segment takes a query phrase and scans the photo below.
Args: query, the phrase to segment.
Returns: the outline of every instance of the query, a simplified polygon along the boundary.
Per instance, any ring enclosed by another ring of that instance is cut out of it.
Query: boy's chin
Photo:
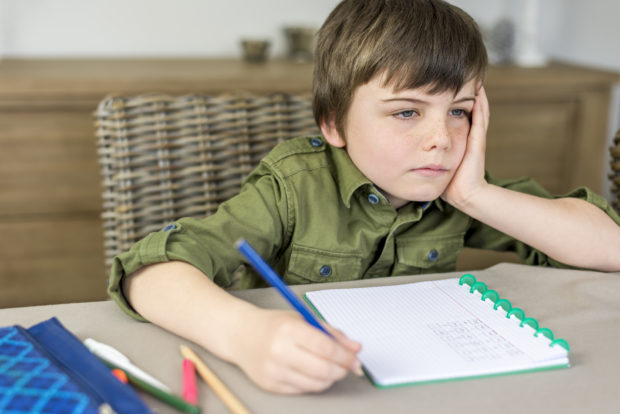
[[[422,203],[431,202],[435,200],[442,195],[433,193],[431,194],[423,194],[425,195],[417,194],[413,195],[409,194],[404,197],[391,197],[390,200],[392,204],[399,208],[411,202]]]
[[[387,191],[388,197],[393,204],[401,206],[410,202],[422,202],[420,203],[429,202],[438,199],[443,193],[445,189],[441,185],[440,187],[435,186],[432,188],[422,188],[418,187],[413,191],[397,191],[391,192]]]
[[[417,202],[429,202],[434,200],[440,197],[443,193],[444,192],[437,191],[433,191],[431,192],[427,192],[412,194],[410,199],[409,200]]]

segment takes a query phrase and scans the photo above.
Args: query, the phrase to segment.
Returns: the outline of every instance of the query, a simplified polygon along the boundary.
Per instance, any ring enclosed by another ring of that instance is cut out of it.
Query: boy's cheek
[[[455,174],[462,162],[464,158],[465,154],[465,147],[464,145],[461,151],[460,149],[458,156],[455,157],[455,162],[454,164],[455,166],[456,167],[451,170],[452,177]]]
[[[457,140],[460,139],[466,139],[469,134],[471,127],[471,121],[467,118],[463,116],[457,123],[453,124],[451,131],[453,139]]]

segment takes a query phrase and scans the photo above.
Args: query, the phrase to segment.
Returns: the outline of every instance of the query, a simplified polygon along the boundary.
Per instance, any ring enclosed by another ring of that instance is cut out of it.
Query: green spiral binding
[[[472,285],[470,289],[470,293],[474,293],[472,292],[477,291],[481,294],[483,294],[487,291],[487,287],[485,283],[477,281]]]
[[[514,315],[516,317],[521,321],[525,318],[525,314],[523,310],[519,308],[512,308],[509,312],[508,310],[506,317],[509,318]]]
[[[526,317],[521,321],[520,326],[522,327],[526,325],[527,325],[534,329],[534,330],[538,330],[539,326],[538,321],[535,319],[531,317]]]
[[[506,317],[509,318],[514,315],[520,320],[520,326],[524,327],[525,325],[529,326],[535,330],[534,336],[537,337],[541,334],[551,340],[550,347],[557,346],[563,347],[566,351],[570,350],[568,342],[562,338],[554,339],[554,333],[548,328],[540,328],[537,320],[531,317],[526,317],[524,311],[519,308],[513,308],[510,302],[506,299],[501,299],[499,293],[492,289],[488,289],[485,283],[477,281],[475,277],[471,274],[464,274],[459,280],[459,285],[467,284],[470,288],[470,294],[477,290],[481,295],[481,301],[489,299],[494,303],[494,309],[497,310],[500,306],[506,313]]]
[[[494,290],[487,290],[482,296],[481,298],[483,301],[487,299],[489,299],[494,303],[496,303],[500,298],[498,293]]]
[[[538,337],[540,333],[552,341],[554,340],[554,336],[552,331],[550,329],[546,328],[540,328],[535,332],[534,336],[537,337]]]
[[[567,351],[571,350],[570,349],[570,347],[567,341],[561,338],[560,338],[553,340],[550,345],[552,347],[557,345],[562,347]]]
[[[464,274],[459,280],[459,285],[467,284],[467,285],[471,286],[476,282],[476,278],[473,275],[469,274]]]
[[[496,302],[495,301],[494,309],[497,310],[500,306],[504,311],[509,312],[512,308],[512,306],[510,302],[506,299],[501,299]]]

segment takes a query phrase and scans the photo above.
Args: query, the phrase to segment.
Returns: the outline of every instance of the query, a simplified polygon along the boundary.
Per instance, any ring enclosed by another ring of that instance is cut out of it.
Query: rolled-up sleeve
[[[290,207],[284,190],[280,181],[267,167],[261,166],[245,180],[240,194],[221,204],[216,213],[204,218],[183,218],[167,225],[159,231],[150,234],[133,245],[129,251],[120,254],[114,258],[108,282],[108,294],[127,314],[139,320],[144,320],[129,304],[122,291],[122,278],[148,265],[168,261],[184,261],[196,267],[220,286],[228,287],[232,284],[233,274],[242,262],[242,258],[233,245],[240,238],[244,238],[250,242],[263,257],[273,257],[279,249],[283,240],[287,235],[287,219]]]

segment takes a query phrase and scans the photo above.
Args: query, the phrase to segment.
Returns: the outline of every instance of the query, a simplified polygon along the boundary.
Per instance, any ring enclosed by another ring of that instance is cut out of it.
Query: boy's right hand
[[[309,324],[297,313],[289,311],[257,309],[243,324],[243,338],[239,338],[237,363],[256,384],[270,392],[291,394],[321,391],[328,388],[335,382],[345,377],[349,371],[362,375],[361,364],[356,355],[361,350],[361,345],[333,328],[326,327],[335,338],[329,337],[319,330]]]

